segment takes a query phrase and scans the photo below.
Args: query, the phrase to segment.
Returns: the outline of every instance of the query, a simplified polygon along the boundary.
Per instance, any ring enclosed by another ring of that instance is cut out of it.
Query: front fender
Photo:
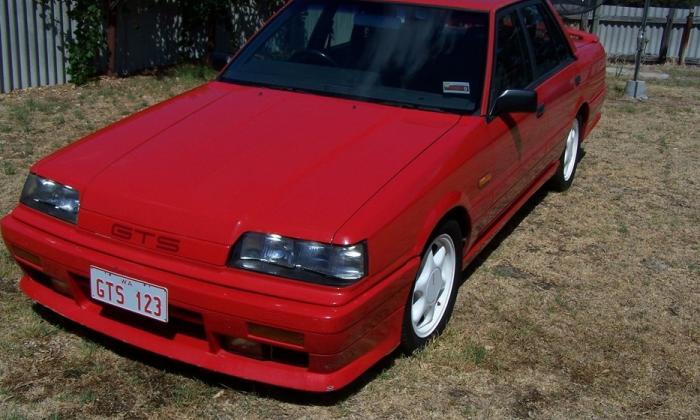
[[[457,220],[461,223],[463,221],[468,229],[471,224],[469,213],[467,200],[462,193],[455,191],[450,191],[436,202],[425,218],[422,226],[419,231],[415,244],[412,251],[413,255],[421,255],[431,236],[442,220],[449,214],[455,211],[459,213],[458,218],[464,217],[464,220]],[[468,237],[469,231],[462,232]]]

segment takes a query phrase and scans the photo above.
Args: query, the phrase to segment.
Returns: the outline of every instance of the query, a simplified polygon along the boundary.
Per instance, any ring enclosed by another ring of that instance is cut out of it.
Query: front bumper
[[[89,234],[21,206],[0,222],[3,236],[8,248],[24,272],[20,285],[21,290],[36,302],[84,326],[134,346],[199,367],[237,377],[285,387],[318,392],[337,390],[347,385],[399,345],[404,306],[419,263],[417,256],[370,287],[358,289],[358,295],[340,305],[310,303],[294,296],[285,299],[265,292],[226,286],[196,276],[205,271],[214,276],[221,270],[230,278],[230,270],[223,267],[203,267],[201,263],[187,262],[176,272],[162,268],[172,266],[173,257],[148,254],[148,264],[127,257],[136,250],[106,238],[91,237],[88,246],[80,239]],[[91,265],[168,288],[170,323],[164,324],[91,300],[89,290],[89,273]],[[270,352],[253,356],[235,352],[227,345],[233,339],[243,339],[263,345]],[[250,283],[258,274],[241,272],[246,284]]]

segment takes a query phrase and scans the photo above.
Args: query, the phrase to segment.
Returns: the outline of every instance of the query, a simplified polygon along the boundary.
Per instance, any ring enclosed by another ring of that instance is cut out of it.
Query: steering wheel
[[[299,50],[293,53],[290,58],[290,61],[300,63],[311,64],[315,64],[338,67],[338,63],[332,58],[325,53],[319,50],[308,48],[310,49]]]

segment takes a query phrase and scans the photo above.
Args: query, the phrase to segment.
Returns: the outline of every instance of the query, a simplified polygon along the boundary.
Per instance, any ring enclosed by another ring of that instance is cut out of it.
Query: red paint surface
[[[594,37],[578,35],[575,47],[577,59],[536,88],[540,102],[547,104],[547,114],[538,120],[534,114],[513,114],[514,125],[499,117],[488,123],[485,115],[465,116],[401,108],[344,99],[211,82],[101,130],[43,159],[31,171],[76,188],[81,194],[81,207],[77,227],[20,206],[2,220],[3,239],[26,271],[20,286],[32,299],[74,321],[138,347],[211,370],[286,387],[320,391],[342,388],[398,346],[404,307],[423,246],[438,222],[454,208],[466,213],[469,230],[463,258],[467,264],[509,218],[555,171],[569,124],[582,107],[589,111],[582,132],[585,137],[598,121],[604,96],[604,52]],[[225,262],[235,241],[247,231],[273,232],[292,237],[343,244],[367,241],[370,274],[360,282],[345,288],[321,286],[228,268]],[[195,317],[204,336],[162,335],[106,314],[102,306],[89,298],[82,285],[91,265],[167,288],[171,307]],[[310,354],[308,366],[302,367],[241,356],[220,349],[220,335],[251,339],[246,326],[251,322],[304,334],[303,347],[267,342]],[[492,29],[495,11],[513,1],[420,0],[410,2],[490,11]],[[66,281],[75,293],[73,299],[58,293],[40,281],[42,275]],[[40,257],[40,265],[14,254],[14,246]],[[490,51],[484,86],[489,89],[492,57]],[[493,178],[487,186],[479,189],[479,180],[488,174]],[[582,77],[580,87],[574,84],[575,75]],[[481,109],[488,109],[486,94]]]

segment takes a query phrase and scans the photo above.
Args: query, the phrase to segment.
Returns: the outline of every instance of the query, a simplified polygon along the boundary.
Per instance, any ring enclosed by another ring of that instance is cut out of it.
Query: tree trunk
[[[661,43],[659,53],[659,64],[665,64],[667,59],[668,49],[669,44],[673,28],[673,22],[675,15],[676,9],[671,7],[668,12],[666,24],[663,31]]]
[[[115,0],[104,0],[103,5],[107,20],[106,33],[108,54],[107,73],[108,76],[116,76],[117,72],[116,70],[117,32],[117,5]]]
[[[588,31],[588,12],[582,12],[580,16],[579,28],[583,31]]]
[[[682,65],[685,64],[686,52],[691,32],[693,28],[694,9],[691,6],[687,19],[686,24],[684,28],[681,40],[679,51],[679,59],[678,63]]]
[[[215,12],[211,11],[207,17],[206,26],[206,30],[207,36],[205,56],[205,61],[207,65],[212,66],[213,64],[213,53],[215,48],[216,42],[216,28],[217,18]]]
[[[591,31],[594,35],[598,35],[599,29],[600,19],[600,15],[602,11],[601,7],[603,4],[603,0],[595,0],[595,7],[593,11],[593,15]]]

